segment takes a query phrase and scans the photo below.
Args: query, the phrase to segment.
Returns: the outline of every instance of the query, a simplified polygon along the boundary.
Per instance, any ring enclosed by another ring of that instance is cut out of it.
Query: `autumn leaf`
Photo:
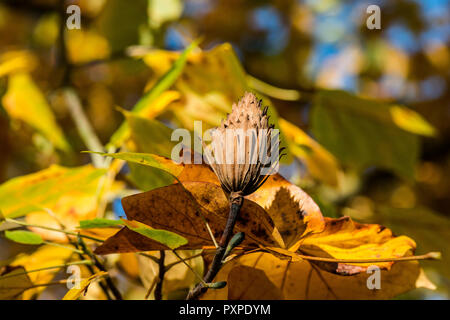
[[[262,277],[257,272],[265,274],[264,283],[269,282],[282,293],[282,297],[287,300],[324,299],[388,299],[415,288],[423,286],[433,288],[429,281],[421,282],[422,276],[420,267],[417,261],[395,263],[390,270],[380,270],[381,290],[368,290],[367,281],[370,274],[361,272],[350,277],[330,273],[305,260],[297,261],[284,260],[268,253],[250,253],[225,264],[214,281],[228,280],[228,287],[218,290],[209,290],[201,299],[226,299],[231,298],[247,300],[259,299],[261,293],[255,290],[247,290],[245,284],[251,284],[257,287],[256,281]],[[242,271],[242,265],[257,270],[253,273],[247,273],[248,277],[243,284],[239,282],[235,273]]]
[[[135,220],[156,228],[169,230],[186,238],[188,242],[179,249],[196,249],[213,245],[210,235],[206,226],[205,221],[209,223],[213,235],[217,238],[225,226],[229,208],[229,204],[220,186],[205,182],[186,182],[182,184],[176,184],[127,197],[122,200],[123,206],[129,220]],[[282,241],[270,218],[263,209],[253,202],[245,200],[241,213],[236,224],[236,230],[246,232],[246,240],[244,244],[253,247],[260,245],[275,245]],[[95,253],[102,254],[125,252],[133,252],[155,250],[164,250],[166,247],[126,228],[120,231],[96,249]]]
[[[99,185],[106,170],[102,169],[97,169],[89,165],[81,167],[69,168],[54,165],[49,168],[32,174],[12,179],[0,186],[0,208],[6,218],[15,218],[26,216],[27,223],[56,228],[60,228],[62,223],[68,228],[78,227],[78,221],[95,218],[99,199]],[[33,231],[41,235],[45,239],[53,239],[66,242],[66,236],[58,232],[48,231],[38,228],[33,228]],[[120,189],[123,184],[117,183],[110,188]]]
[[[57,247],[50,245],[43,245],[30,254],[23,253],[17,256],[10,265],[23,267],[27,271],[39,269],[61,265],[67,262],[71,258],[73,251],[67,248]],[[35,284],[49,283],[60,269],[49,269],[37,272],[29,273],[28,276],[31,282]],[[41,293],[45,289],[45,285],[41,287],[38,287],[28,290],[24,294],[24,299],[30,299],[33,295]]]
[[[33,70],[38,64],[36,56],[31,53],[27,51],[9,51],[0,55],[0,77],[10,74],[20,72],[29,72]]]
[[[109,273],[105,272],[102,271],[92,275],[88,278],[84,279],[79,283],[79,288],[75,287],[69,290],[62,299],[63,300],[76,300],[81,296],[86,293],[91,283],[97,280],[102,277],[106,276]]]
[[[155,241],[173,250],[178,248],[186,244],[187,240],[183,237],[182,237],[175,233],[169,231],[157,229],[152,228],[144,224],[137,221],[132,221],[122,220],[126,227],[136,233],[142,235],[147,238]]]
[[[15,73],[10,75],[8,83],[8,89],[2,100],[3,105],[11,118],[23,121],[41,133],[58,148],[64,151],[68,151],[71,149],[61,129],[57,123],[50,107],[45,97],[28,73]]]
[[[24,268],[20,266],[14,267],[8,267],[0,268],[0,300],[20,299],[25,291],[33,286],[33,283],[30,279]]]

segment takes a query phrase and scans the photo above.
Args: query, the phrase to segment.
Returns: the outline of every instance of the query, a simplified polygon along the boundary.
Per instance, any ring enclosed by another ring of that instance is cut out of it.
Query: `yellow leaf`
[[[93,275],[88,278],[82,280],[79,284],[79,288],[75,288],[75,287],[69,290],[65,295],[62,300],[77,300],[81,295],[87,291],[89,286],[91,283],[99,278],[104,276],[108,274],[107,272],[102,271]]]
[[[78,226],[78,221],[95,218],[99,204],[99,186],[106,171],[102,169],[97,169],[89,165],[81,167],[69,168],[54,165],[49,168],[32,174],[12,179],[0,186],[0,208],[6,218],[17,218],[25,215],[28,223],[56,228],[60,228],[60,222],[70,229]],[[66,236],[59,232],[48,231],[40,228],[32,228],[45,239],[51,239],[61,241],[66,241]],[[114,184],[111,188],[115,188]]]
[[[100,59],[104,59],[108,57],[110,53],[110,49],[109,44],[106,38],[96,32],[89,30],[88,31],[82,30],[71,30],[67,32],[67,46],[68,56],[71,62],[77,64],[85,63],[93,60]]]
[[[242,266],[249,267],[255,269],[254,273],[247,273],[248,277],[245,281],[256,287],[261,276],[256,273],[262,271],[266,277],[264,286],[268,288],[267,281],[271,282],[276,289],[275,293],[280,290],[285,300],[326,299],[389,299],[417,287],[416,282],[421,276],[421,270],[417,261],[395,263],[390,270],[380,269],[380,277],[381,285],[380,289],[369,289],[367,285],[368,279],[372,274],[364,272],[359,273],[349,277],[328,272],[307,261],[296,261],[282,260],[269,253],[250,253],[225,264],[214,281],[229,281],[226,288],[218,290],[208,290],[202,299],[227,299],[233,297],[245,300],[259,299],[261,293],[256,290],[245,290],[249,286],[244,286],[240,283],[233,281],[233,274],[242,270]]]
[[[73,253],[73,251],[69,249],[48,245],[44,245],[31,254],[19,254],[11,264],[11,266],[23,266],[27,271],[49,267],[60,265],[65,263],[69,260]],[[61,269],[51,269],[47,270],[43,270],[38,272],[29,273],[28,275],[33,284],[38,284],[51,282],[54,277]],[[25,292],[23,296],[24,299],[29,299],[33,297],[33,295],[38,294],[43,291],[46,287],[36,287]]]
[[[23,121],[40,132],[59,149],[65,151],[69,151],[70,147],[64,136],[63,132],[57,123],[51,109],[46,100],[43,94],[33,81],[29,74],[20,72],[11,74],[9,78],[8,89],[2,100],[3,105],[11,118]]]
[[[13,73],[18,72],[28,72],[33,70],[37,66],[38,62],[36,57],[30,53],[26,51],[10,51],[0,55],[0,77]]]

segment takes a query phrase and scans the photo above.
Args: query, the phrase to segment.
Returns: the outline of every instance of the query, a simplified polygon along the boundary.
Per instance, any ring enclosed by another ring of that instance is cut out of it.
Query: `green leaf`
[[[166,126],[162,123],[156,120],[143,118],[127,112],[126,116],[130,127],[132,140],[136,146],[138,152],[142,152],[160,155],[165,157],[170,158],[173,147],[178,143],[171,140],[172,129]],[[146,166],[130,163],[130,173],[128,177],[137,187],[144,191],[151,190],[155,188],[165,186],[173,182],[173,177],[169,174],[158,169]]]
[[[5,237],[12,241],[23,244],[34,245],[38,245],[43,243],[43,240],[41,236],[35,233],[28,231],[23,230],[11,231],[7,231],[9,230],[5,231]]]
[[[323,90],[316,95],[311,113],[311,124],[312,132],[317,140],[344,164],[362,170],[371,166],[376,166],[391,170],[402,177],[412,179],[419,152],[419,137],[415,134],[430,135],[434,132],[431,126],[415,112],[406,108],[372,100],[364,99],[342,91],[331,91]],[[406,113],[413,121],[407,125],[400,120]]]
[[[26,73],[16,73],[9,76],[8,89],[2,99],[2,103],[11,118],[17,119],[26,123],[41,133],[59,149],[65,151],[70,151],[70,147],[56,121],[52,111],[43,94],[39,88],[34,82],[30,75]]]
[[[175,233],[169,231],[158,229],[154,229],[142,223],[135,221],[129,221],[123,220],[125,225],[131,230],[160,243],[164,245],[173,250],[188,243],[187,239]]]
[[[181,73],[186,63],[188,55],[193,49],[197,47],[197,42],[193,41],[184,51],[174,63],[170,70],[167,71],[149,91],[145,93],[143,97],[136,103],[131,112],[138,114],[145,111],[146,109],[151,107],[152,102],[173,85]],[[129,134],[129,127],[127,122],[124,122],[112,136],[108,146],[112,146],[119,147],[127,138]]]
[[[123,224],[122,221],[118,220],[114,220],[102,218],[94,218],[96,219],[87,220],[83,220],[79,222],[79,227],[80,229],[101,228],[106,228],[115,227]]]
[[[179,142],[175,141],[171,141],[171,137],[173,130],[159,121],[154,119],[147,119],[127,112],[126,117],[129,124],[131,134],[131,138],[136,145],[139,152],[150,153],[162,156],[170,159],[173,147]]]
[[[183,167],[177,164],[170,159],[165,158],[157,155],[146,153],[133,153],[129,152],[117,153],[105,153],[89,151],[83,151],[89,153],[94,153],[118,159],[124,160],[129,162],[136,163],[147,166],[163,170],[169,173],[176,178],[180,174],[183,169]]]

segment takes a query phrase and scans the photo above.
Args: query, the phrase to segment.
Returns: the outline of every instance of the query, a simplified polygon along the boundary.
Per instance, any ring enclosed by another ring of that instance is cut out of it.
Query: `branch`
[[[158,266],[159,268],[159,272],[157,281],[154,296],[156,301],[157,300],[162,300],[162,292],[163,282],[166,271],[166,269],[164,265],[165,261],[165,252],[164,250],[160,250],[160,254]]]
[[[228,244],[231,238],[235,223],[243,203],[243,199],[242,195],[236,196],[233,192],[230,196],[231,202],[230,211],[225,229],[219,242],[219,246],[217,247],[215,257],[214,255],[213,261],[207,273],[204,278],[202,283],[197,284],[195,288],[190,291],[187,297],[187,300],[195,300],[202,294],[208,290],[208,284],[213,281],[213,280],[219,271],[222,265],[222,261],[224,257],[226,250]]]

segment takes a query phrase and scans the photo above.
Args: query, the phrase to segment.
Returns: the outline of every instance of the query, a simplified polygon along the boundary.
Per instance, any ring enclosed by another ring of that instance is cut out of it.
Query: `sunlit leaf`
[[[37,59],[34,55],[26,51],[9,51],[0,55],[0,77],[7,75],[11,73],[20,72],[28,72],[34,69],[38,65]]]
[[[107,39],[100,34],[95,31],[91,30],[86,30],[82,29],[78,30],[74,29],[67,32],[67,46],[68,56],[71,62],[77,64],[87,63],[87,62],[98,59],[106,59],[109,55],[111,50]]]
[[[163,157],[152,154],[144,153],[129,153],[131,152],[113,153],[90,152],[114,158],[124,160],[129,162],[136,163],[166,171],[175,177],[179,175],[183,169],[183,166],[180,166],[171,160]]]
[[[370,290],[367,285],[367,280],[373,274],[362,272],[350,277],[334,274],[324,270],[306,261],[295,261],[283,260],[269,253],[250,253],[225,264],[214,281],[228,280],[228,286],[220,290],[209,290],[201,299],[227,299],[232,297],[247,300],[258,299],[261,295],[260,290],[245,290],[250,286],[244,286],[239,282],[240,278],[232,275],[241,270],[242,266],[256,269],[254,273],[248,273],[244,283],[252,283],[252,286],[257,286],[257,281],[261,281],[261,272],[265,274],[264,286],[278,288],[272,293],[276,299],[276,292],[280,292],[285,300],[328,299],[388,299],[418,287],[417,283],[420,278],[421,272],[417,261],[395,263],[390,270],[380,270],[381,290]]]
[[[23,266],[27,271],[50,267],[57,266],[65,263],[69,260],[73,253],[73,251],[65,248],[48,245],[45,245],[38,248],[37,250],[30,254],[23,253],[18,255],[11,264],[11,266]],[[37,272],[29,273],[28,275],[30,280],[35,284],[46,283],[50,282],[61,269],[50,269]],[[45,287],[38,287],[28,290],[24,294],[24,299],[30,299],[33,295],[41,293],[46,288]]]
[[[69,290],[62,299],[63,300],[77,300],[80,296],[86,292],[87,292],[88,288],[91,283],[99,278],[103,277],[109,273],[101,271],[93,275],[88,278],[82,280],[79,284],[79,288],[75,287]]]
[[[60,229],[62,223],[68,228],[78,227],[78,221],[95,218],[99,204],[99,194],[102,178],[106,171],[94,168],[90,165],[80,167],[68,168],[54,165],[49,168],[32,174],[12,179],[0,185],[0,209],[7,218],[14,218],[25,216],[28,223]],[[45,230],[40,228],[32,228],[33,231],[39,234],[45,239],[52,239],[60,241],[67,241],[66,235],[58,232]],[[114,184],[112,188],[120,189],[121,185]],[[116,189],[109,189],[104,192],[112,191]]]

